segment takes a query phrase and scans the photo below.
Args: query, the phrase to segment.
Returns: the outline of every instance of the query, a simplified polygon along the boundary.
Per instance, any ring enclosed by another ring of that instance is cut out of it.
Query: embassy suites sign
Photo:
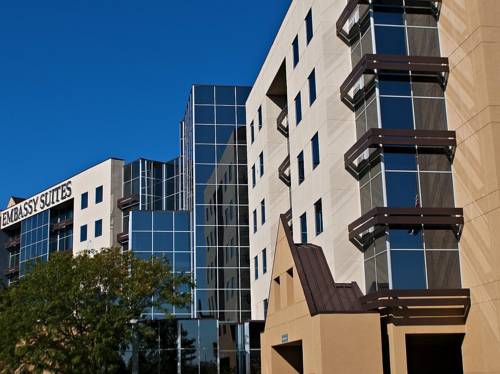
[[[53,206],[68,200],[72,197],[72,181],[70,180],[43,192],[17,204],[1,212],[0,223],[0,228],[5,228],[19,222],[36,214],[46,210]]]

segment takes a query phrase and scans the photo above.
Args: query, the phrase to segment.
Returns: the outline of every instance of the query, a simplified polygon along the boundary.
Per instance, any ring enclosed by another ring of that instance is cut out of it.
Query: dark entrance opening
[[[278,345],[273,347],[272,358],[272,373],[289,374],[303,374],[304,371],[303,366],[303,356],[302,341],[297,341]]]
[[[406,334],[406,340],[407,362],[408,374],[439,374],[443,373],[456,374],[463,374],[463,369],[461,348],[464,336],[464,334]]]

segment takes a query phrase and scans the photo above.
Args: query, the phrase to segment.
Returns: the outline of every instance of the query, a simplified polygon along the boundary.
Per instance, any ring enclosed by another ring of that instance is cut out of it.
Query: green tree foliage
[[[153,306],[161,308],[161,304],[167,303],[178,306],[186,306],[191,298],[188,292],[180,292],[181,288],[188,289],[192,286],[189,275],[173,275],[168,264],[162,260],[142,261],[129,252],[121,253],[119,249],[105,249],[101,251],[90,251],[74,257],[69,253],[54,253],[49,262],[39,262],[16,285],[0,290],[0,373],[25,372],[78,373],[115,373],[123,370],[120,352],[130,345],[137,328],[147,327],[147,324],[135,324],[145,309]]]

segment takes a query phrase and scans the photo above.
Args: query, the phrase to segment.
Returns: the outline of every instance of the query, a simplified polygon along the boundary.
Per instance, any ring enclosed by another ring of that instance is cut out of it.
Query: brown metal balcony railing
[[[17,249],[20,245],[20,236],[16,236],[8,240],[7,241],[5,245],[5,248],[10,251]]]
[[[290,187],[291,183],[290,168],[290,156],[289,158],[288,154],[281,164],[278,169],[278,173],[279,179],[289,187]]]
[[[433,289],[428,290],[386,290],[367,295],[360,298],[363,309],[367,311],[378,311],[383,321],[387,323],[392,323],[395,325],[462,325],[466,323],[471,304],[470,293],[469,289]]]
[[[10,267],[6,269],[5,268],[4,274],[6,277],[11,278],[18,275],[19,273],[19,266],[12,266],[14,267]]]
[[[129,240],[129,234],[127,233],[122,233],[124,232],[117,234],[117,239],[118,243],[123,244],[128,242]]]
[[[285,106],[279,115],[278,115],[276,123],[277,123],[277,130],[283,135],[288,138],[289,134],[288,119],[288,110],[286,106]]]
[[[346,30],[345,26],[354,13],[360,5],[370,5],[370,0],[349,0],[336,23],[337,36],[349,46],[351,46],[356,38],[356,28],[354,27]],[[437,19],[440,12],[442,0],[414,0],[407,3],[407,9],[412,9],[417,10],[419,9],[432,12]],[[394,1],[388,0],[371,0],[371,4],[377,5],[378,4],[394,5]],[[361,15],[360,19],[365,18]]]
[[[382,226],[388,226],[402,228],[407,228],[420,227],[423,225],[434,228],[445,229],[450,229],[454,231],[456,236],[460,236],[464,222],[463,213],[463,209],[459,208],[423,208],[419,207],[409,208],[394,208],[378,207],[371,210],[355,221],[348,225],[349,236],[349,240],[361,250],[372,240],[372,236],[369,230]]]
[[[368,74],[392,73],[403,72],[412,72],[412,77],[416,79],[420,77],[427,77],[432,76],[438,79],[444,87],[446,83],[449,70],[449,63],[447,58],[440,57],[420,56],[388,55],[365,54],[340,87],[341,100],[354,111],[357,102],[361,99],[358,94],[350,95],[350,92],[362,76]]]
[[[448,154],[451,162],[457,145],[456,138],[456,133],[452,131],[417,130],[405,129],[389,129],[371,128],[344,154],[345,167],[355,178],[359,179],[360,173],[365,166],[364,163],[356,163],[357,158],[369,148],[381,148],[385,146],[416,146],[437,149],[444,149]]]
[[[73,225],[73,220],[72,218],[62,221],[58,222],[51,225],[51,232],[63,230],[67,228],[68,227]]]
[[[117,203],[118,209],[123,210],[139,203],[140,201],[139,195],[136,194],[128,196],[118,199]]]

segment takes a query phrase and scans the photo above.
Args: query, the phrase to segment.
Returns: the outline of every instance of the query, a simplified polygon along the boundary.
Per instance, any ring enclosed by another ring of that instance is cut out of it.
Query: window
[[[298,183],[299,185],[303,182],[305,178],[304,173],[304,157],[303,152],[300,152],[298,156],[297,155],[298,171]]]
[[[259,131],[262,129],[263,123],[262,112],[262,108],[263,107],[259,106],[258,111],[258,129]]]
[[[97,204],[102,202],[103,200],[103,186],[100,186],[96,188],[95,193],[95,203]]]
[[[259,162],[260,176],[262,177],[264,174],[264,156],[262,151],[259,156]]]
[[[301,100],[301,93],[299,92],[295,98],[295,109],[296,121],[296,125],[298,125],[302,119]]]
[[[293,41],[292,45],[293,53],[293,66],[296,67],[299,61],[299,49],[298,38],[298,34]]]
[[[253,212],[253,232],[256,233],[257,231],[257,212],[256,208]]]
[[[255,141],[254,126],[254,122],[252,121],[250,125],[250,134],[251,142],[253,145],[254,139]]]
[[[309,44],[313,37],[313,26],[312,13],[312,9],[310,9],[305,19],[306,29],[306,38],[307,44]]]
[[[258,256],[255,256],[254,259],[254,276],[255,280],[257,280],[259,275],[258,268]]]
[[[315,70],[313,70],[309,76],[308,78],[309,94],[309,102],[310,106],[315,102],[316,98],[316,85],[315,74]]]
[[[316,133],[311,140],[312,161],[312,168],[315,169],[320,163],[319,141],[319,138],[318,133]]]
[[[322,200],[320,199],[314,204],[315,218],[315,225],[316,235],[322,234],[323,230],[323,224],[322,205]]]
[[[82,210],[87,208],[88,206],[88,193],[86,192],[82,194],[81,195],[81,208]]]
[[[252,186],[255,187],[256,183],[256,176],[255,163],[252,167]]]
[[[267,252],[265,247],[262,252],[262,272],[264,275],[267,271]]]
[[[83,242],[87,240],[87,225],[82,225],[80,228],[80,242]]]
[[[303,243],[307,243],[307,222],[306,213],[304,213],[300,216],[300,220],[301,238],[301,242]]]
[[[265,200],[264,198],[261,202],[261,224],[264,225],[266,220],[265,207]]]
[[[99,237],[102,236],[102,219],[95,221],[95,237]]]
[[[268,316],[267,315],[268,307],[268,299],[266,299],[268,298],[264,299],[263,303],[264,307],[264,317]]]

